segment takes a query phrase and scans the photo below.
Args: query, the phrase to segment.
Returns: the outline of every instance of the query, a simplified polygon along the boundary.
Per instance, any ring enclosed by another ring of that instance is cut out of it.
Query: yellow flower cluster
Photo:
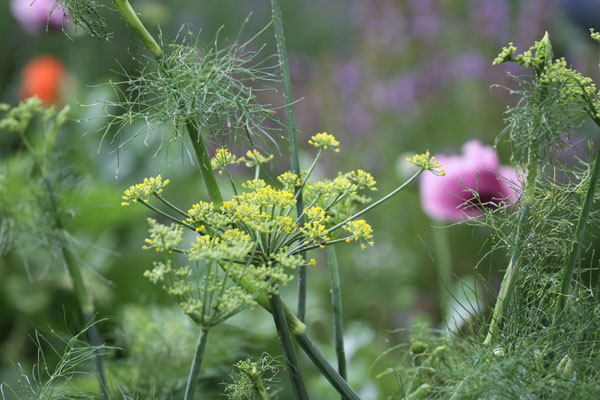
[[[220,237],[207,235],[198,236],[195,243],[193,243],[188,255],[190,261],[194,261],[202,259],[219,261],[228,260],[242,260],[252,250],[254,243],[249,235],[237,228],[232,228],[225,231]]]
[[[143,182],[130,187],[124,191],[124,195],[122,197],[123,202],[121,202],[121,206],[127,206],[138,201],[142,201],[147,202],[151,195],[162,193],[164,187],[170,183],[168,179],[163,181],[162,177],[159,175],[154,178],[145,178]]]
[[[426,153],[415,155],[412,157],[407,157],[406,160],[411,163],[417,167],[431,172],[437,175],[442,176],[446,175],[446,171],[440,168],[442,167],[440,162],[435,160],[435,157],[431,156],[429,150]]]
[[[347,239],[346,238],[346,242],[351,242],[352,240],[361,242],[361,248],[364,250],[366,247],[365,242],[371,246],[375,245],[374,244],[371,226],[363,220],[357,220],[355,221],[351,221],[344,225],[344,229],[350,232],[354,236]]]
[[[234,154],[230,153],[227,148],[219,148],[214,156],[211,160],[211,167],[215,170],[219,170],[219,174],[222,174],[224,168],[231,165],[236,165],[245,160],[244,158],[237,158]]]
[[[355,182],[359,189],[369,189],[376,192],[377,188],[375,186],[376,182],[371,174],[363,170],[359,169],[359,170],[350,172],[345,175],[347,178]]]
[[[298,175],[293,172],[289,171],[286,171],[286,172],[282,174],[277,177],[278,181],[282,183],[284,185],[284,189],[288,190],[289,191],[294,191],[294,190],[296,186],[301,186],[302,182]]]
[[[336,140],[334,136],[324,132],[322,133],[317,133],[316,135],[312,136],[308,143],[318,148],[326,149],[330,147],[336,152],[340,152],[339,146],[340,142]]]
[[[270,162],[274,157],[273,155],[263,156],[257,149],[247,150],[246,156],[245,165],[249,168]]]
[[[308,210],[304,210],[306,217],[306,223],[299,229],[305,236],[304,244],[306,245],[311,243],[320,244],[324,247],[322,243],[329,240],[327,225],[331,218],[330,216],[326,214],[325,210],[318,206],[314,206]]]

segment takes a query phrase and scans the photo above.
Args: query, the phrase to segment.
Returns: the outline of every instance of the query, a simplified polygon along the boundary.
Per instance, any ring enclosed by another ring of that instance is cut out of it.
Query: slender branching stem
[[[275,294],[270,296],[270,303],[274,320],[282,348],[283,354],[286,359],[287,367],[296,400],[308,400],[308,396],[296,354],[287,323],[281,300],[279,296]]]
[[[600,167],[600,148],[596,155],[586,194],[580,213],[572,243],[572,246],[567,263],[563,271],[560,294],[557,301],[552,327],[552,335],[556,330],[567,303],[570,290],[570,285],[573,277],[574,269],[579,257],[588,220],[598,183]]]
[[[222,205],[223,201],[220,189],[217,183],[215,175],[211,165],[210,158],[206,144],[201,133],[191,120],[188,120],[186,125],[195,154],[197,160],[198,166],[204,180],[208,193],[209,197],[214,204],[216,209]]]
[[[361,216],[372,209],[378,206],[392,197],[398,193],[405,188],[420,176],[424,171],[424,169],[421,169],[418,171],[406,181],[401,185],[388,194],[377,201],[368,206],[334,226],[328,229],[329,234],[343,226],[348,222],[353,220]]]
[[[514,286],[515,277],[518,270],[520,255],[521,257],[521,242],[523,233],[529,217],[529,209],[533,198],[537,177],[537,172],[538,166],[537,155],[533,153],[532,147],[530,148],[527,169],[527,176],[523,204],[520,210],[519,219],[513,242],[514,246],[509,263],[504,275],[497,298],[486,337],[483,343],[485,345],[490,345],[495,341],[499,322],[502,318],[503,309],[510,299]]]
[[[186,218],[190,218],[189,214],[179,208],[170,202],[162,196],[159,194],[155,194],[156,197],[168,207],[182,216]]]
[[[194,394],[196,386],[198,379],[200,369],[203,358],[209,330],[203,328],[198,339],[191,368],[189,374],[185,393],[184,400],[191,400],[194,398]]]
[[[290,151],[293,170],[299,178],[301,174],[298,152],[295,119],[293,107],[293,100],[289,70],[287,52],[281,12],[278,0],[271,0],[272,11],[279,62],[280,66],[286,105],[286,115],[288,130],[288,138],[290,145]],[[305,266],[300,266],[298,273],[298,283],[299,287],[298,300],[298,315],[301,321],[305,320],[306,307],[307,279]],[[296,205],[297,215],[301,215],[304,207],[301,187],[297,186],[295,190],[297,201]],[[304,216],[299,218],[298,222],[301,226],[304,221]]]
[[[328,254],[330,270],[330,277],[331,297],[333,309],[333,322],[334,344],[338,366],[338,372],[343,379],[347,380],[347,371],[346,358],[344,346],[343,329],[343,314],[342,299],[340,279],[337,256],[335,246],[330,246],[328,249]],[[343,400],[346,397],[342,396]]]
[[[322,242],[306,245],[302,244],[295,248],[287,252],[287,254],[296,254],[318,248],[324,248],[325,246],[329,246],[337,243],[346,242],[354,238],[355,237],[351,235],[345,237],[331,240],[326,242]]]
[[[157,58],[162,54],[161,48],[142,23],[135,11],[127,0],[113,0],[113,3],[122,17],[142,42]]]
[[[194,231],[195,231],[195,227],[172,216],[171,215],[164,212],[156,207],[145,201],[141,200],[139,202],[148,208],[160,215],[176,223]]]
[[[303,188],[305,187],[306,183],[308,180],[313,171],[321,157],[323,152],[323,148],[320,148],[313,162],[309,168],[306,174],[306,175],[302,181],[299,189],[296,193],[295,195],[295,199],[297,199],[302,193]],[[302,218],[303,214],[299,214],[299,218]]]

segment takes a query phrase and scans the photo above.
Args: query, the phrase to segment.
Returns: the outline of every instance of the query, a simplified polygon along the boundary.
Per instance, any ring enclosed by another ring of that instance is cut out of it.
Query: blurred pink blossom
[[[61,0],[11,0],[11,10],[14,16],[20,23],[24,29],[31,33],[35,33],[43,31],[48,27],[48,29],[60,29],[66,21],[68,14]]]
[[[459,221],[481,214],[480,203],[487,207],[496,207],[501,202],[508,202],[513,203],[517,201],[517,194],[515,187],[518,183],[516,173],[513,168],[500,165],[497,155],[492,147],[484,146],[477,140],[471,140],[463,145],[463,154],[450,156],[440,155],[436,157],[446,172],[446,176],[439,176],[432,174],[425,174],[421,177],[420,186],[421,203],[424,211],[433,219],[448,221]],[[473,191],[478,193],[479,201],[475,200]]]

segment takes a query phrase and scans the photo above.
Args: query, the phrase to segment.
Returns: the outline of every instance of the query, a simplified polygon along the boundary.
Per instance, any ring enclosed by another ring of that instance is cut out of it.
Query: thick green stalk
[[[278,0],[271,0],[272,11],[279,62],[280,66],[286,105],[286,115],[288,130],[288,138],[290,146],[291,161],[293,170],[299,178],[301,175],[297,144],[296,127],[293,105],[293,100],[289,70],[287,52],[283,27],[282,16]],[[298,273],[298,283],[299,287],[298,302],[298,315],[301,321],[305,320],[307,287],[306,266],[300,266]],[[298,222],[301,226],[305,220],[302,214],[304,208],[301,187],[295,187],[297,203],[296,204],[297,215],[301,216]]]
[[[205,142],[198,128],[197,129],[191,121],[187,121],[186,125],[188,132],[196,157],[199,169],[201,173],[207,189],[209,197],[217,209],[222,205],[223,201],[219,186],[218,186],[214,172],[211,165],[210,159]]]
[[[333,309],[333,324],[334,342],[338,366],[338,372],[343,379],[347,380],[347,371],[346,358],[344,346],[343,329],[343,314],[341,288],[338,264],[335,246],[329,246],[328,251],[330,270],[330,276],[331,297]]]
[[[538,163],[537,159],[530,147],[527,169],[527,177],[523,203],[520,212],[518,224],[514,239],[514,245],[509,264],[503,278],[494,309],[486,337],[483,343],[485,345],[489,345],[493,343],[497,334],[497,328],[502,316],[504,306],[508,303],[514,287],[514,279],[518,269],[521,252],[521,237],[529,216],[529,208],[533,198],[536,183]]]
[[[113,3],[122,17],[146,47],[158,58],[162,53],[161,47],[158,44],[142,23],[135,11],[127,0],[113,0]]]
[[[306,334],[306,327],[286,305],[283,301],[281,303],[288,328],[295,338],[298,343],[313,363],[338,392],[347,399],[360,400],[358,396],[348,384],[332,366],[328,362],[318,349],[310,340]],[[273,313],[270,299],[268,295],[263,292],[256,297],[255,301],[269,312]],[[251,279],[243,277],[239,280],[239,285],[249,293],[255,294],[258,289]],[[238,281],[237,277],[232,277],[233,281]]]
[[[297,342],[321,373],[338,392],[342,396],[349,400],[361,400],[358,395],[338,373],[329,363],[326,359],[305,333],[295,335],[295,337]]]
[[[186,387],[185,395],[183,400],[191,400],[194,398],[194,394],[203,357],[206,345],[208,333],[208,330],[202,329],[198,339],[195,352]]]
[[[94,317],[94,308],[92,300],[84,282],[81,272],[74,259],[70,250],[60,215],[57,207],[55,195],[48,177],[43,180],[50,205],[54,218],[55,227],[60,243],[60,250],[64,265],[68,272],[71,279],[76,296],[85,320],[90,322]],[[109,399],[104,372],[103,364],[101,356],[98,350],[95,350],[95,364],[97,371],[99,384],[102,395],[105,400]],[[99,334],[95,323],[89,326],[88,334],[91,345],[97,348],[101,346]]]
[[[568,300],[568,296],[575,266],[579,257],[582,245],[584,235],[594,197],[598,183],[600,167],[600,147],[594,162],[592,173],[587,190],[586,196],[583,203],[573,239],[571,251],[565,268],[563,272],[561,286],[561,290],[556,307],[552,327],[552,334],[556,330]]]
[[[282,348],[283,354],[287,363],[287,367],[296,400],[308,400],[308,396],[296,354],[289,330],[287,324],[281,300],[278,295],[274,294],[270,296],[270,303],[274,320]]]
[[[295,314],[282,302],[282,306],[286,319],[287,325],[292,334],[297,335],[305,332],[306,328],[303,322],[301,322]],[[240,278],[233,276],[229,276],[233,281],[238,283],[247,293],[254,294],[258,292],[259,288],[254,284],[252,279],[246,276]],[[269,295],[263,291],[254,299],[257,303],[271,313],[273,312]]]

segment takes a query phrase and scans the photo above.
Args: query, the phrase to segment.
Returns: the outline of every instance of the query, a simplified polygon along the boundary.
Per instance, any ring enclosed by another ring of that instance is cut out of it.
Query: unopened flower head
[[[329,148],[333,149],[336,153],[340,151],[339,146],[340,142],[336,140],[334,136],[324,132],[322,133],[317,133],[316,135],[312,136],[308,143],[318,148],[321,148],[325,150]]]
[[[146,245],[142,247],[146,250],[151,248],[155,248],[157,252],[165,251],[171,254],[172,252],[182,240],[183,234],[183,227],[172,223],[170,226],[162,225],[152,218],[148,218],[150,238],[145,240]]]

